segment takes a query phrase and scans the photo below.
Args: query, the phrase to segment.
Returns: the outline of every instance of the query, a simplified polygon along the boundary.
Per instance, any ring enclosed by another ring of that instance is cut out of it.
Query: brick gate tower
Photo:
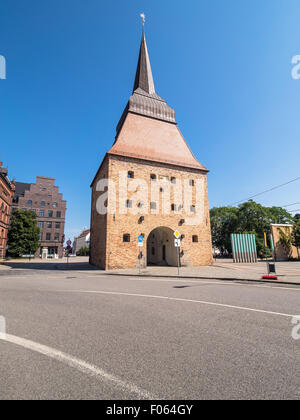
[[[117,126],[115,141],[111,149],[107,152],[91,185],[92,193],[90,263],[105,270],[136,267],[141,263],[145,265],[177,266],[177,250],[174,245],[174,231],[178,230],[182,236],[180,252],[181,265],[193,266],[208,265],[212,264],[212,249],[207,188],[207,169],[195,158],[178,128],[174,110],[156,93],[153,79],[144,30],[143,31],[133,92]],[[143,247],[138,247],[138,238],[141,234],[144,238]]]

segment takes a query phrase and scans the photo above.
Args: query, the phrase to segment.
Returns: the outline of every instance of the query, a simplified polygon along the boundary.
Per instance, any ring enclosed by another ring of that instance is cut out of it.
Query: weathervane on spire
[[[140,16],[142,19],[143,26],[145,23],[145,14],[143,13],[141,13]]]

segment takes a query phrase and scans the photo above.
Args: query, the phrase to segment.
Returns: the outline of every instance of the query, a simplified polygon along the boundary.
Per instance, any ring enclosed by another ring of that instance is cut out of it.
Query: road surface
[[[190,279],[146,278],[100,275],[92,270],[45,270],[31,269],[0,270],[0,315],[6,323],[6,335],[0,335],[0,399],[300,399],[300,340],[292,339],[293,315],[300,315],[300,287],[223,281],[211,279]]]

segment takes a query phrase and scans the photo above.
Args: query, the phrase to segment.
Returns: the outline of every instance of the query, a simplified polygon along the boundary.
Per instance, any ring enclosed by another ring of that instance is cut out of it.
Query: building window
[[[195,213],[196,209],[194,205],[191,205],[190,207],[190,211],[191,213]]]
[[[195,184],[194,180],[189,180],[189,185],[193,187]]]
[[[50,241],[51,239],[51,233],[46,233],[46,241]]]
[[[61,223],[60,222],[56,222],[55,224],[55,228],[58,229],[60,229]]]
[[[124,234],[123,237],[123,242],[130,242],[130,234]]]
[[[171,211],[174,211],[172,212],[176,211],[176,206],[177,205],[173,204],[171,206]]]
[[[55,202],[54,204],[53,202],[53,208],[57,208],[58,206],[59,205]]]
[[[54,241],[59,241],[59,233],[55,233],[54,236]]]
[[[27,203],[28,206],[32,206],[32,200],[28,200]]]
[[[39,216],[42,217],[44,217],[44,210],[40,210],[39,212]]]
[[[43,222],[38,222],[38,225],[40,229],[43,229]]]
[[[40,231],[40,236],[39,240],[42,241],[43,237],[43,233],[41,232]]]
[[[151,202],[150,205],[150,209],[152,210],[156,210],[157,206],[157,203],[155,202]]]
[[[48,217],[52,218],[53,216],[53,212],[54,211],[50,210],[48,212]]]
[[[178,212],[182,211],[183,207],[183,205],[181,204],[179,205],[178,206]]]
[[[134,177],[134,172],[132,171],[128,171],[128,178],[133,179]]]
[[[52,222],[47,222],[47,229],[52,229]]]
[[[198,236],[197,235],[193,235],[192,240],[193,243],[198,243]]]
[[[176,184],[176,178],[175,177],[171,177],[171,182],[172,184]]]
[[[142,208],[144,204],[142,201],[138,203],[137,206],[138,208]]]
[[[45,207],[45,203],[46,204],[43,200],[41,203],[41,207]]]
[[[157,180],[157,176],[155,174],[151,174],[150,177],[150,181],[156,181]]]
[[[162,193],[164,192],[164,188],[161,187],[160,190],[161,194]]]
[[[126,207],[128,208],[132,208],[132,201],[131,200],[127,200],[126,203]]]
[[[56,211],[56,216],[57,218],[61,218],[61,213],[59,210],[57,213]]]

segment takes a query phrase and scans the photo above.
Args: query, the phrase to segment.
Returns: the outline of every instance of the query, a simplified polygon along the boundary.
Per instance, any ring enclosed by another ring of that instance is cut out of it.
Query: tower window
[[[190,211],[191,213],[195,213],[196,210],[194,205],[191,205],[190,207]]]
[[[177,205],[173,204],[171,206],[171,211],[176,211],[176,206]]]
[[[130,234],[124,234],[123,237],[123,242],[128,242],[126,243],[130,242]]]
[[[198,236],[197,235],[193,235],[192,240],[193,243],[198,243]]]
[[[150,181],[156,181],[157,180],[157,176],[155,174],[151,174],[150,177]]]
[[[128,178],[129,178],[133,179],[134,177],[134,172],[132,171],[128,171]]]
[[[171,177],[171,182],[172,184],[176,184],[176,178],[175,177]]]
[[[138,203],[137,206],[138,208],[142,208],[144,204],[142,201]]]
[[[127,200],[126,203],[126,207],[128,208],[132,208],[132,201],[131,200]]]
[[[195,181],[193,180],[189,180],[189,185],[193,187],[195,185]]]
[[[156,202],[151,202],[150,205],[150,209],[152,210],[156,210],[157,206]]]

